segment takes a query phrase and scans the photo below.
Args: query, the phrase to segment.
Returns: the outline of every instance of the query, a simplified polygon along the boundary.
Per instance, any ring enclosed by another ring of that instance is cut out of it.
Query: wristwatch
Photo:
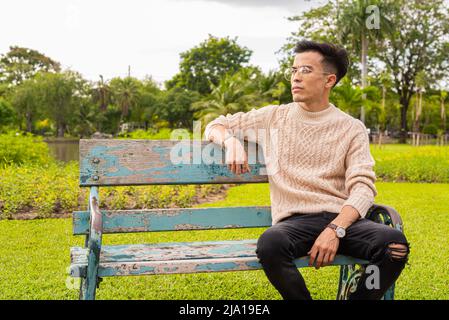
[[[345,228],[338,226],[332,223],[326,226],[334,230],[336,233],[337,238],[342,238],[346,235],[346,231]]]

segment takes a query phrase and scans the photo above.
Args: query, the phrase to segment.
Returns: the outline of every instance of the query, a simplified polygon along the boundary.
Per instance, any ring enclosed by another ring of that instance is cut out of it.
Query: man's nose
[[[300,77],[295,75],[296,76],[294,76],[292,81],[294,82],[292,83],[299,83],[303,81],[304,80]]]
[[[302,81],[302,77],[300,76],[299,72],[295,72],[293,78],[293,82],[300,82]]]

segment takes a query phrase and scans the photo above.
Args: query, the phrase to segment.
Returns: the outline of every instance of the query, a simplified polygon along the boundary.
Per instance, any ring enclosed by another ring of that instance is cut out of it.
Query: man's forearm
[[[347,228],[360,218],[360,214],[359,213],[356,209],[351,206],[347,205],[344,205],[340,213],[332,222],[333,223],[346,229]]]

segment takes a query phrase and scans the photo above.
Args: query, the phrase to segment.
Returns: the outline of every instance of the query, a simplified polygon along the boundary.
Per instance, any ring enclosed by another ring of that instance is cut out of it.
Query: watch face
[[[341,238],[345,236],[345,229],[341,227],[338,227],[336,230],[337,237]]]

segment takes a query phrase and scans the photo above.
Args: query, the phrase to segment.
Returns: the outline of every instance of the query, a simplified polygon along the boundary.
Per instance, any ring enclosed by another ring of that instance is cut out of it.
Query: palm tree
[[[291,96],[289,86],[286,82],[282,73],[277,71],[269,71],[267,75],[262,75],[258,78],[257,85],[257,89],[263,99],[267,101],[267,103],[272,104],[279,104],[284,103],[286,93],[290,102]]]
[[[193,104],[192,107],[196,112],[195,117],[199,119],[205,124],[222,115],[231,114],[238,112],[244,112],[248,111],[250,107],[258,107],[261,103],[261,99],[254,87],[256,83],[254,78],[258,76],[253,71],[249,71],[245,68],[233,75],[226,75],[222,78],[217,86],[212,85],[212,91],[210,95],[204,99]]]
[[[111,91],[109,86],[104,80],[102,75],[100,75],[100,81],[97,82],[96,85],[93,90],[93,97],[94,103],[98,103],[99,105],[99,110],[102,112],[106,110],[107,106],[110,102],[111,98]]]
[[[339,109],[343,111],[352,115],[356,114],[360,105],[362,104],[362,97],[363,93],[361,88],[357,86],[353,86],[350,79],[346,77],[341,80],[341,83],[332,90],[331,95],[331,99]]]
[[[384,34],[393,28],[391,22],[381,13],[384,6],[381,1],[377,0],[373,1],[367,0],[347,0],[342,3],[339,1],[337,2],[338,10],[337,30],[339,30],[337,37],[341,43],[346,43],[350,41],[356,50],[360,51],[361,65],[361,89],[367,88],[368,83],[368,65],[367,67],[369,45],[370,41],[374,42],[382,39]],[[378,15],[379,28],[368,28],[368,23],[373,17],[373,13],[366,10],[371,4],[379,8],[379,17]],[[365,111],[363,103],[360,110],[360,119],[365,123]],[[363,95],[363,100],[367,97]]]
[[[130,77],[124,78],[115,78],[110,81],[110,85],[113,96],[115,103],[121,110],[121,123],[125,117],[126,119],[129,114],[131,109],[138,103],[139,95],[139,82],[137,79]]]

